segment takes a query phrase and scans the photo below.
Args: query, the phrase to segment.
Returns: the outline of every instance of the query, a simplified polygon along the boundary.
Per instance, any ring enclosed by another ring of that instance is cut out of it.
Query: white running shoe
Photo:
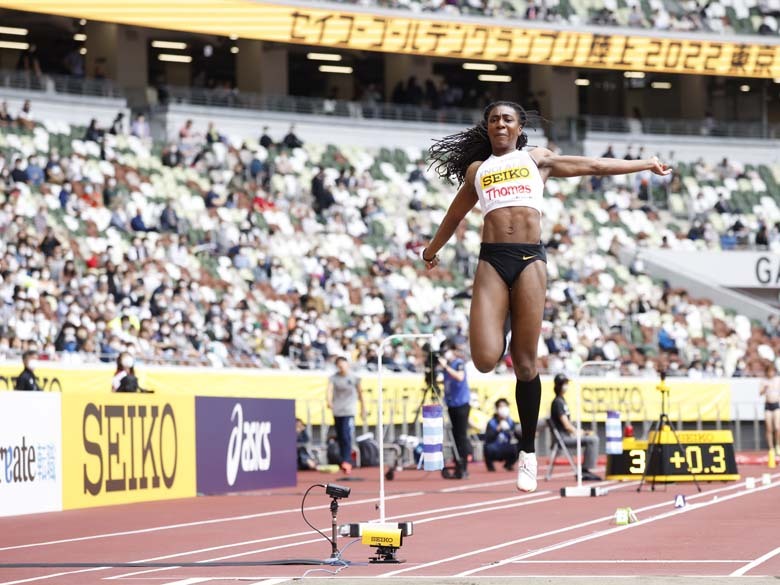
[[[517,490],[525,492],[532,492],[536,490],[537,486],[537,459],[535,453],[527,453],[521,450],[518,461],[519,465],[517,483]]]

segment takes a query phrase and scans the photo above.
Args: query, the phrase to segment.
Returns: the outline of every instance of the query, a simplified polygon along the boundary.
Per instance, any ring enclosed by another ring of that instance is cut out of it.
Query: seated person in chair
[[[557,374],[554,379],[554,385],[555,397],[552,403],[550,421],[561,436],[566,447],[570,449],[576,448],[577,429],[570,419],[570,412],[564,396],[567,390],[568,378],[563,374]],[[598,481],[602,479],[590,471],[596,465],[599,449],[599,439],[597,435],[582,431],[581,436],[581,445],[584,452],[584,463],[582,467],[582,480],[587,481]]]
[[[494,462],[503,462],[505,469],[512,471],[518,458],[518,442],[512,443],[512,437],[520,438],[520,427],[511,418],[511,413],[508,401],[500,397],[495,403],[495,413],[486,426],[484,438],[484,453],[485,463],[488,471],[495,471]]]

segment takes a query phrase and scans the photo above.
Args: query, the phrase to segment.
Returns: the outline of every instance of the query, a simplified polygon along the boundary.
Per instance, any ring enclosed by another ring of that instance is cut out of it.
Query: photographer
[[[519,454],[518,443],[512,443],[513,437],[520,439],[521,435],[520,427],[512,420],[509,402],[503,398],[499,398],[495,403],[495,413],[488,423],[484,434],[484,454],[486,467],[489,472],[495,471],[494,462],[503,462],[505,469],[509,471],[513,470]]]
[[[444,401],[447,406],[456,448],[458,453],[455,478],[468,478],[467,470],[468,458],[471,454],[471,447],[468,436],[470,405],[470,390],[466,376],[465,367],[464,352],[460,346],[452,343],[449,349],[443,344],[444,354],[438,359],[438,363],[442,370],[444,385]]]

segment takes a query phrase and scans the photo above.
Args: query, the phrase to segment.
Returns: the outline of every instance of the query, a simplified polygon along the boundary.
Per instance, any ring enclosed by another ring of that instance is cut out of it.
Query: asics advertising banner
[[[295,400],[210,397],[196,397],[196,431],[197,489],[199,493],[212,494],[296,485],[296,455]]]
[[[56,393],[30,392],[2,392],[0,396],[0,516],[6,516],[41,512],[58,511],[62,509],[62,465],[61,396]]]

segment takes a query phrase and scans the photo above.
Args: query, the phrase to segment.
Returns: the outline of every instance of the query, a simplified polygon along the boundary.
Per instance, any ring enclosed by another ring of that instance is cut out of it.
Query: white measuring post
[[[594,360],[584,362],[578,370],[576,382],[576,410],[577,414],[576,429],[576,471],[577,483],[576,487],[567,487],[561,488],[561,497],[596,496],[605,495],[607,491],[597,488],[584,488],[582,484],[582,466],[580,462],[581,458],[582,449],[581,445],[582,415],[581,379],[586,368],[602,368],[617,369],[621,366],[619,361],[601,361]]]
[[[385,338],[380,342],[378,354],[378,414],[377,423],[379,450],[379,523],[385,523],[385,482],[384,459],[384,443],[383,410],[382,361],[385,345],[393,340],[410,339],[433,338],[433,334],[395,334]]]

